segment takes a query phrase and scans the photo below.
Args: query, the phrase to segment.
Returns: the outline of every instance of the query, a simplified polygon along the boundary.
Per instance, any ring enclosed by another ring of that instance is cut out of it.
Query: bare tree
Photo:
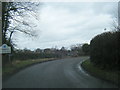
[[[118,28],[117,28],[119,32],[120,30],[120,0],[118,3]]]
[[[120,31],[120,2],[119,0],[117,7],[115,7],[113,12],[114,14],[114,16],[112,24],[112,30],[115,31]]]
[[[2,2],[2,43],[5,43],[11,46],[12,48],[12,54],[13,52],[13,48],[14,44],[12,43],[11,38],[14,32],[20,32],[26,34],[30,36],[36,36],[35,32],[34,31],[33,27],[35,27],[34,23],[31,23],[27,20],[29,16],[30,19],[31,16],[35,18],[37,21],[36,10],[37,10],[36,7],[41,4],[37,3],[36,1],[35,3],[31,2]],[[4,54],[2,60],[4,61],[2,62],[3,64],[4,65],[9,62],[8,59],[8,54]]]
[[[2,2],[2,23],[3,21],[2,26],[2,31],[3,43],[6,43],[6,39],[10,44],[11,42],[11,38],[14,32],[18,32],[18,31],[28,35],[31,36],[36,36],[35,32],[33,31],[33,27],[35,27],[34,23],[31,23],[24,18],[28,18],[28,17],[32,16],[37,20],[36,18],[38,17],[35,15],[36,11],[36,8],[39,4],[40,6],[40,4],[36,2],[37,3],[27,2]],[[9,32],[9,37],[8,35]]]

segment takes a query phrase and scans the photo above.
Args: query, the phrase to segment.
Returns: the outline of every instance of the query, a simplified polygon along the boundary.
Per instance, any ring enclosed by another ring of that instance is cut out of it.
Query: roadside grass
[[[55,58],[46,58],[44,59],[38,59],[24,60],[23,61],[17,60],[13,61],[12,64],[10,64],[4,65],[6,66],[2,68],[2,74],[3,78],[12,74],[13,74],[18,71],[28,66],[39,63],[52,60],[55,60]]]
[[[96,77],[109,81],[118,85],[120,82],[119,78],[120,74],[120,71],[116,71],[104,70],[94,66],[93,65],[90,61],[91,60],[85,60],[81,65],[83,68],[84,69],[90,74]]]

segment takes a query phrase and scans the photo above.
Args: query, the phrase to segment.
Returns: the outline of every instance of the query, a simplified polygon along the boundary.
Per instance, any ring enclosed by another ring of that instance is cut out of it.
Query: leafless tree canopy
[[[11,39],[11,38],[14,32],[18,32],[18,31],[26,34],[32,36],[36,36],[36,35],[33,30],[33,27],[37,26],[33,24],[35,23],[28,23],[30,22],[24,19],[25,18],[29,17],[31,16],[35,18],[37,18],[36,14],[37,8],[40,4],[41,3],[33,2],[2,2],[2,23],[3,21],[2,25],[3,41],[4,44],[6,41],[6,39],[8,39],[10,43]],[[6,35],[9,33],[9,36]]]

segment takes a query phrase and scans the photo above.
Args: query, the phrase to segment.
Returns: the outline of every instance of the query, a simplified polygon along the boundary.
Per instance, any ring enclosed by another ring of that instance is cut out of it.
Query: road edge
[[[57,60],[62,60],[60,59],[52,59],[50,60],[42,61],[30,64],[27,65],[23,67],[21,67],[17,69],[11,73],[3,76],[2,74],[2,82],[4,82],[17,73],[21,71],[34,65],[37,65],[38,64],[47,62]]]
[[[87,72],[87,74],[99,79],[104,80],[107,82],[111,83],[115,85],[119,88],[119,83],[115,83],[105,78],[100,77],[96,75],[96,74],[92,72],[92,74],[89,70],[88,71],[84,65],[83,67],[83,63],[89,59],[86,59],[85,61],[84,59],[80,65],[82,69],[83,69],[86,74]]]

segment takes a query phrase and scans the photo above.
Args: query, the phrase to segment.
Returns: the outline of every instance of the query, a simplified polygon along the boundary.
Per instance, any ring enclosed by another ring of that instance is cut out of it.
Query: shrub
[[[94,65],[99,66],[103,68],[114,69],[118,69],[118,68],[120,69],[118,65],[119,65],[119,62],[120,58],[119,60],[120,54],[120,43],[119,45],[120,39],[120,32],[107,32],[103,33],[94,37],[91,41],[90,44],[90,57],[91,61]]]

